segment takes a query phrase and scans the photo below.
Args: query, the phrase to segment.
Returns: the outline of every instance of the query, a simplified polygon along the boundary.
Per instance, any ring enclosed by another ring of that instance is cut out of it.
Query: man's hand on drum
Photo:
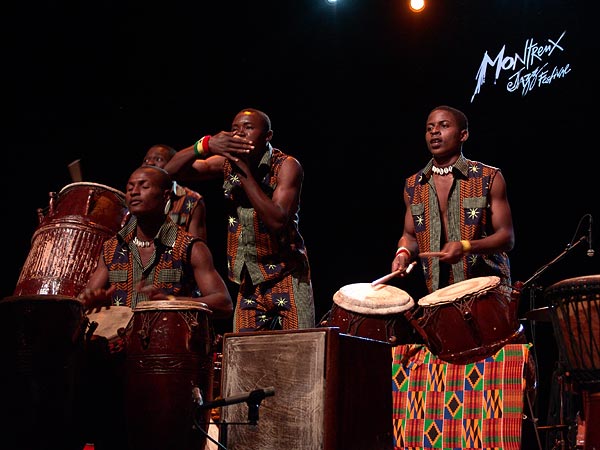
[[[100,288],[94,288],[92,289],[86,288],[79,294],[78,299],[83,302],[86,313],[99,312],[102,307],[110,306],[112,295],[116,289],[116,286],[112,286],[108,289]]]

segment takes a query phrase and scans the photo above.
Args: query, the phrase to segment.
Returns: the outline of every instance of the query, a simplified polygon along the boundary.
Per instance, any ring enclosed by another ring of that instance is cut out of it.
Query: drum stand
[[[241,403],[246,403],[248,407],[248,422],[229,422],[222,420],[215,423],[220,429],[218,442],[214,439],[203,429],[202,425],[206,425],[195,419],[194,424],[198,430],[202,432],[209,440],[217,445],[221,450],[227,450],[227,431],[229,425],[251,425],[256,426],[259,418],[259,406],[263,399],[275,395],[275,390],[273,386],[261,389],[257,389],[247,393],[232,396],[208,402],[203,402],[198,388],[194,388],[192,395],[193,400],[198,412],[209,409]]]
[[[565,419],[570,419],[565,417],[565,410],[569,411],[571,403],[566,396],[568,381],[566,378],[569,375],[563,363],[564,357],[559,350],[559,367],[553,372],[553,383],[558,383],[558,415],[559,423],[546,426],[538,426],[538,420],[534,414],[534,409],[529,397],[526,395],[532,417],[536,437],[540,450],[541,450],[541,444],[539,434],[539,430],[548,431],[557,431],[558,433],[552,447],[548,450],[573,450],[581,447],[565,447],[570,439],[566,439],[564,432],[573,429],[573,425],[577,427],[576,421],[571,426],[564,423]],[[535,300],[535,290],[542,290],[534,283],[536,279],[544,273],[547,269],[560,260],[582,243],[588,239],[584,234],[578,240],[573,243],[569,243],[561,253],[549,262],[540,268],[525,282],[519,285],[519,290],[523,290],[531,284],[530,293],[530,312],[536,311]],[[531,333],[534,344],[534,359],[536,367],[536,378],[538,371],[538,361],[535,340],[535,320],[532,320]]]

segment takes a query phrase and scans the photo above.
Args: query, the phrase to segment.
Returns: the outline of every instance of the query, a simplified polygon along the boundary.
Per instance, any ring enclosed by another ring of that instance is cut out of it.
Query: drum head
[[[212,313],[207,304],[199,301],[189,300],[146,300],[137,304],[133,311],[136,312],[140,311],[157,310],[200,310]]]
[[[72,189],[76,187],[89,187],[94,188],[98,190],[104,190],[109,191],[115,194],[120,198],[125,199],[125,194],[121,191],[111,187],[102,184],[90,182],[75,182],[65,186],[59,191],[59,195],[63,194]]]
[[[496,276],[490,276],[488,277],[478,277],[462,281],[446,287],[437,290],[419,300],[417,305],[424,306],[430,306],[442,304],[451,303],[459,299],[467,294],[471,294],[479,292],[484,292],[500,284],[500,278]]]
[[[98,323],[98,327],[95,329],[94,334],[105,337],[109,340],[118,336],[118,330],[121,328],[126,328],[133,315],[133,312],[131,308],[127,306],[116,306],[112,305],[108,307],[102,307],[100,311],[94,312],[87,314],[88,319]]]
[[[408,293],[396,287],[383,284],[372,286],[371,283],[357,283],[343,286],[334,294],[333,299],[335,303],[346,310],[362,314],[377,315],[397,314],[406,311],[414,306],[414,300]]]

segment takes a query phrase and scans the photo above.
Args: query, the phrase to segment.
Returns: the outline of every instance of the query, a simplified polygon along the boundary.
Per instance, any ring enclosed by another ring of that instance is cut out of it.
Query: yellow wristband
[[[463,253],[465,253],[465,254],[470,252],[472,248],[470,241],[466,240],[461,240],[460,242],[461,244]]]

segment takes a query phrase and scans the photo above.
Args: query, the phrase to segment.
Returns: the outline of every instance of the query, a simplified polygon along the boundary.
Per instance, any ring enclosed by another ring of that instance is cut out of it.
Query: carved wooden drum
[[[562,280],[552,285],[545,290],[544,294],[551,306],[550,312],[558,347],[570,370],[580,383],[584,384],[600,382],[600,275],[591,275]]]
[[[320,325],[339,327],[341,333],[387,342],[394,345],[415,342],[414,330],[403,313],[414,306],[414,300],[408,293],[403,290],[393,286],[382,284],[373,286],[369,283],[356,283],[341,287],[334,295],[332,307],[325,321]]]
[[[428,348],[439,358],[448,362],[460,364],[470,363],[492,355],[506,344],[514,342],[523,335],[523,327],[519,323],[512,302],[516,302],[511,296],[512,288],[500,285],[500,278],[495,276],[468,279],[437,290],[419,300],[418,304],[423,313],[417,320],[418,326],[422,328],[426,336]]]
[[[33,236],[31,248],[20,275],[13,295],[34,295],[38,294],[71,296],[75,298],[85,286],[95,266],[104,241],[119,231],[126,214],[125,195],[116,189],[96,183],[80,182],[67,185],[59,193],[51,192],[48,208],[38,210],[40,223]]]
[[[197,417],[192,400],[194,389],[198,389],[204,400],[212,400],[213,378],[213,333],[209,319],[211,312],[204,303],[195,301],[159,300],[141,302],[135,307],[132,319],[125,333],[126,368],[125,393],[125,403],[131,450],[167,449],[190,450],[203,449],[207,438],[194,426],[197,421],[207,432],[211,411],[205,410]]]

